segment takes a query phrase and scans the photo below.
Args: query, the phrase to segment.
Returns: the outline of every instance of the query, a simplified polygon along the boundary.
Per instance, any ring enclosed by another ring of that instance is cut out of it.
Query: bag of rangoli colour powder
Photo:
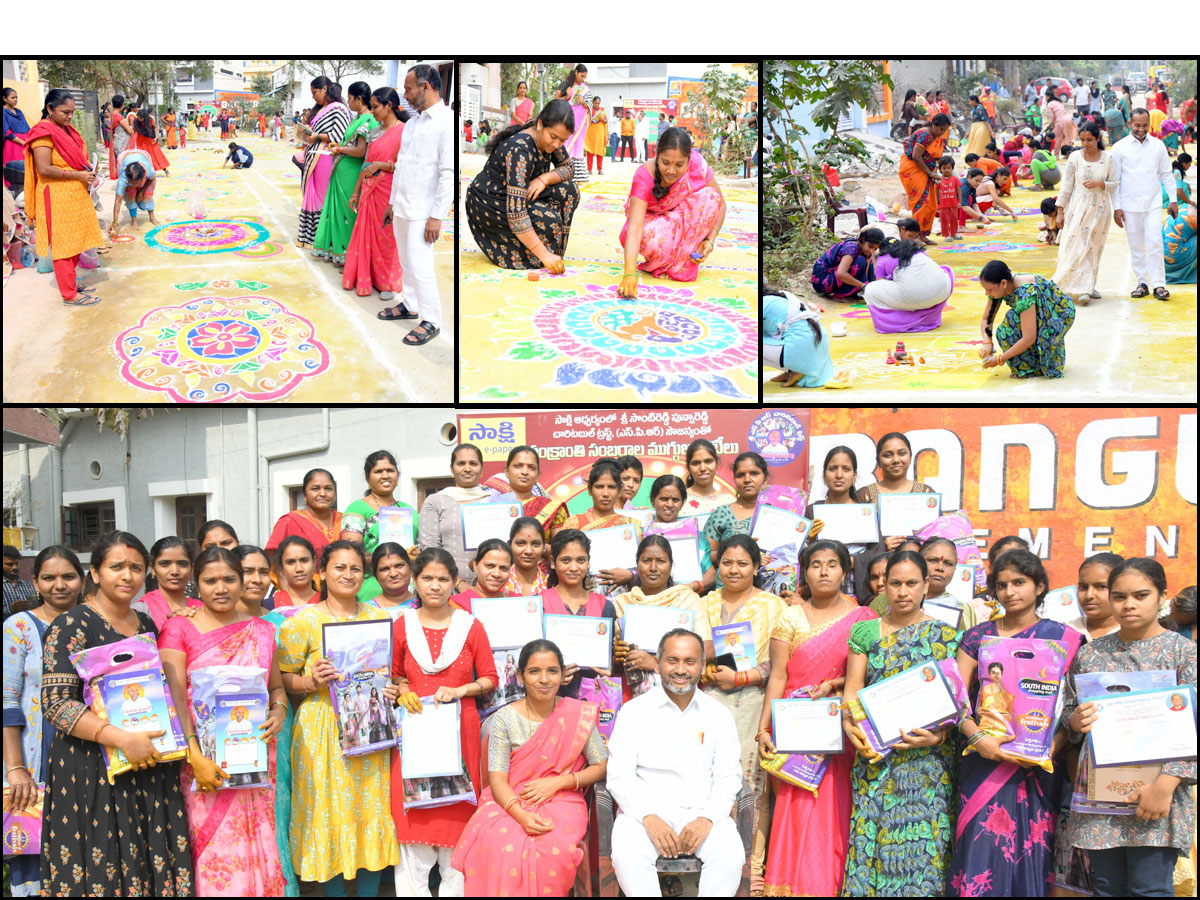
[[[984,592],[987,587],[987,574],[975,540],[970,520],[964,512],[958,511],[942,515],[917,533],[916,537],[922,542],[932,537],[944,537],[955,544],[959,565],[976,565],[976,594]]]
[[[1063,679],[1083,637],[1071,628],[1066,630],[1061,640],[989,637],[983,639],[980,646],[977,675],[980,685],[979,695],[975,710],[980,729],[997,738],[1006,754],[1028,761],[1052,772],[1053,766],[1050,756],[1051,744],[1057,723]],[[967,747],[964,756],[975,748]]]
[[[162,735],[151,741],[165,761],[186,758],[187,748],[163,670],[154,635],[139,634],[111,643],[88,648],[69,657],[84,683],[83,699],[97,716],[126,731],[163,731]],[[102,745],[108,780],[113,784],[117,776],[132,769],[132,765],[122,751]]]
[[[619,678],[597,676],[593,678],[582,678],[577,700],[598,704],[599,710],[597,729],[606,744],[612,733],[617,715],[623,704],[622,685]]]

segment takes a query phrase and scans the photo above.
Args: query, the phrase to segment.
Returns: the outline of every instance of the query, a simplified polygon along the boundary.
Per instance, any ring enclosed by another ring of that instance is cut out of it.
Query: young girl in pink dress
[[[637,294],[638,268],[654,277],[690,282],[696,279],[699,266],[711,253],[725,216],[725,201],[712,171],[699,151],[693,150],[690,134],[681,127],[669,127],[660,135],[656,157],[637,168],[626,207],[627,220],[619,236],[625,252],[624,275],[617,292],[623,297],[634,298]],[[638,253],[644,257],[644,263],[637,265]]]

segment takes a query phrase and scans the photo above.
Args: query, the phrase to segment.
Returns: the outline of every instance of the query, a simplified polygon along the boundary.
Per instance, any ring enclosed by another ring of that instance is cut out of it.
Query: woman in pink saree
[[[302,204],[299,219],[298,247],[311,247],[315,238],[325,200],[332,168],[332,159],[328,147],[340,144],[352,118],[349,108],[342,101],[340,85],[322,75],[310,81],[310,88],[315,103],[308,124],[301,129],[306,145],[303,152],[302,181]]]
[[[195,578],[203,607],[192,616],[178,615],[168,620],[159,638],[160,653],[175,707],[188,740],[191,763],[181,763],[180,773],[192,844],[197,896],[283,896],[287,886],[281,867],[275,832],[275,793],[276,757],[274,739],[285,721],[287,703],[277,658],[274,627],[268,622],[237,611],[242,585],[242,565],[227,548],[213,547],[201,552],[195,562]],[[227,775],[214,761],[202,755],[193,714],[191,677],[195,670],[215,666],[252,667],[268,671],[269,711],[260,738],[268,741],[268,786],[242,789],[220,789]]]
[[[765,896],[838,896],[842,889],[850,828],[854,751],[852,747],[833,757],[816,792],[776,779],[771,780],[776,792],[765,876]],[[838,695],[844,687],[850,628],[859,621],[878,618],[877,614],[842,594],[835,618],[824,618],[831,610],[821,610],[821,621],[810,620],[806,602],[789,607],[776,626],[771,639],[772,672],[765,698],[764,729],[770,729],[770,701],[781,697]],[[759,731],[758,740],[765,750],[773,750],[769,731]],[[780,689],[784,668],[786,659],[786,683]]]
[[[711,253],[725,217],[725,201],[712,171],[699,151],[693,150],[690,134],[681,127],[669,127],[660,135],[656,157],[638,167],[625,208],[627,219],[619,237],[625,251],[624,274],[617,292],[623,297],[636,298],[639,269],[654,277],[664,277],[677,281],[696,281],[699,266]],[[637,264],[639,251],[645,262]]]
[[[586,83],[587,69],[581,62],[570,72],[556,91],[555,97],[566,100],[572,107],[574,115],[574,128],[572,136],[562,145],[572,158],[575,172],[573,181],[578,185],[588,180],[588,174],[585,162],[585,153],[584,142],[590,119],[591,96],[590,89]]]
[[[556,696],[565,670],[561,653],[553,642],[535,639],[523,647],[517,668],[527,696],[502,708],[491,718],[488,753],[488,785],[452,854],[452,866],[464,874],[464,896],[567,896],[585,852],[580,845],[587,831],[588,809],[582,792],[605,776],[608,755],[597,729],[598,705]]]
[[[389,299],[402,288],[402,272],[399,264],[393,228],[384,226],[383,218],[390,208],[390,197],[396,160],[400,148],[403,125],[399,117],[399,98],[395,89],[387,87],[375,90],[370,99],[371,112],[379,122],[383,133],[374,133],[369,141],[366,157],[356,185],[348,203],[357,213],[346,255],[343,277],[343,289],[356,289],[357,296],[368,297],[374,287],[379,290],[383,299]],[[384,313],[393,313],[396,309],[387,309]]]

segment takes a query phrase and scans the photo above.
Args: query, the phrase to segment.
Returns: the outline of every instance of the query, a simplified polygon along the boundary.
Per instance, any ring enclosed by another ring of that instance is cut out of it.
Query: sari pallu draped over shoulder
[[[465,896],[567,896],[584,853],[579,844],[588,829],[588,807],[581,792],[564,789],[536,808],[539,815],[554,822],[554,828],[546,834],[532,837],[494,800],[490,786],[483,790],[479,806],[469,821],[453,853],[452,866],[463,873]],[[599,715],[597,705],[561,697],[552,715],[535,730],[534,735],[511,754],[509,784],[517,795],[533,779],[575,773],[585,768],[584,747]]]
[[[304,149],[302,176],[302,201],[299,239],[302,243],[310,245],[314,242],[332,171],[332,158],[321,142],[313,137]],[[330,102],[308,123],[313,134],[324,133],[328,135],[330,144],[340,143],[351,120],[349,108],[342,102]]]
[[[937,212],[938,199],[934,184],[927,173],[914,161],[913,155],[917,146],[922,147],[926,166],[931,170],[935,169],[944,149],[943,137],[934,137],[929,128],[922,128],[907,138],[904,147],[904,154],[899,167],[899,175],[905,190],[908,204],[912,217],[916,219],[922,235],[930,235]]]
[[[842,888],[850,830],[852,792],[851,781],[855,755],[853,747],[848,745],[846,751],[833,757],[817,791],[813,792],[776,779],[774,784],[776,791],[765,875],[765,894],[769,896],[837,896]],[[875,618],[876,614],[866,607],[858,607],[825,628],[801,633],[788,662],[784,698],[801,688],[844,676],[846,671],[849,631],[859,621]],[[779,639],[783,637],[778,627],[774,635]]]
[[[402,271],[399,263],[393,228],[382,228],[382,221],[390,203],[390,196],[394,174],[384,170],[362,180],[357,212],[346,251],[346,263],[343,273],[343,289],[355,288],[358,296],[368,296],[374,287],[380,290],[400,291],[402,287]],[[402,141],[403,124],[396,124],[368,143],[365,164],[382,161],[392,162],[396,160]]]
[[[196,874],[197,893],[201,895],[283,896],[286,885],[279,858],[275,827],[276,746],[268,743],[268,774],[271,786],[248,789],[226,789],[206,794],[192,789],[194,770],[186,761],[180,765],[180,776],[188,817]],[[160,638],[160,649],[186,652],[188,659],[188,704],[192,703],[191,674],[198,669],[221,665],[246,666],[269,669],[275,646],[275,628],[259,618],[230,624],[201,635],[189,619],[178,617],[168,621]]]
[[[39,256],[50,256],[54,259],[69,259],[84,251],[104,244],[87,186],[76,180],[42,178],[38,173],[33,153],[35,142],[49,140],[52,152],[51,163],[78,171],[91,171],[83,139],[72,126],[59,127],[46,118],[37,123],[26,136],[24,186],[26,215],[36,234],[36,250]]]

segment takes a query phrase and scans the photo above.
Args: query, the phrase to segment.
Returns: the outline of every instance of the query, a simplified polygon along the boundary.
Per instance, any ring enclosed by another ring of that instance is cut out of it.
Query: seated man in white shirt
[[[740,748],[735,721],[727,708],[696,689],[704,667],[704,651],[700,636],[684,629],[674,629],[661,638],[658,655],[662,684],[624,705],[610,738],[607,786],[619,809],[612,832],[612,863],[620,887],[628,897],[661,896],[656,869],[657,858],[693,855],[702,861],[699,896],[734,896],[747,857],[731,811],[741,784]]]

